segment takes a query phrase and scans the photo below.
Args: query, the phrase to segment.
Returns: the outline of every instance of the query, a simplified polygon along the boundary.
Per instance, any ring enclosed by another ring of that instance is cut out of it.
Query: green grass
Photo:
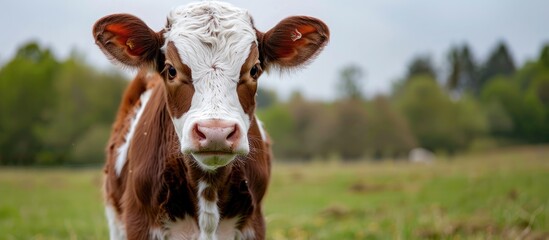
[[[418,165],[401,162],[361,163],[346,164],[334,163],[290,164],[275,163],[271,183],[264,210],[267,219],[269,239],[549,239],[549,146],[515,148],[460,156],[449,160],[441,159],[430,165]],[[63,169],[0,169],[0,239],[107,239],[108,233],[101,198],[101,171],[97,169],[85,170]]]
[[[0,239],[106,239],[107,231],[101,197],[101,175],[100,170],[76,170],[58,169],[54,170],[34,169],[1,169],[0,174]]]

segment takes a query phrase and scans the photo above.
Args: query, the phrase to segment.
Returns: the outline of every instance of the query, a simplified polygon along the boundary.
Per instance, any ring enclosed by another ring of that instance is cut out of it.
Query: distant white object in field
[[[411,150],[409,154],[409,161],[413,163],[432,163],[435,159],[436,158],[433,152],[423,148],[415,148]]]

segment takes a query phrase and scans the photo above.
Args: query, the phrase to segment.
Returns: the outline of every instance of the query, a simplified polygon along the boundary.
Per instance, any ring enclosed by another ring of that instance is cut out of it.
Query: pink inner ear
[[[139,56],[143,53],[144,49],[129,38],[132,34],[131,31],[127,28],[126,24],[109,24],[104,28],[108,31],[112,33],[116,36],[115,40],[118,45],[125,49],[128,54],[135,56]]]

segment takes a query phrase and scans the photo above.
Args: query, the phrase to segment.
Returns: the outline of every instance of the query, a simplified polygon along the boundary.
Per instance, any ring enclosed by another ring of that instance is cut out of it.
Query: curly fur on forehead
[[[166,43],[172,41],[178,50],[183,62],[188,65],[192,69],[193,80],[199,80],[208,75],[210,71],[220,70],[222,75],[230,78],[235,81],[234,77],[237,77],[241,67],[249,53],[251,44],[257,41],[256,33],[250,16],[246,10],[235,7],[227,3],[214,1],[204,1],[174,8],[168,15],[168,25],[165,34]]]

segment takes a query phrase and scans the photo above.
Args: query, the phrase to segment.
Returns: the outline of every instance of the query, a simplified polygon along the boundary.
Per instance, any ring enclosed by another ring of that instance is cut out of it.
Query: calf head
[[[208,1],[175,8],[168,14],[166,27],[158,32],[153,31],[139,18],[126,14],[109,15],[97,21],[92,31],[97,44],[106,55],[114,61],[133,68],[147,68],[158,73],[163,77],[168,110],[178,137],[182,153],[191,155],[202,169],[209,171],[228,164],[238,155],[245,155],[249,153],[249,142],[247,134],[254,116],[257,81],[263,71],[272,67],[284,70],[303,66],[316,56],[327,43],[329,36],[328,27],[321,21],[312,17],[296,16],[284,19],[268,32],[260,32],[255,28],[251,17],[246,10],[236,8],[226,3]]]

